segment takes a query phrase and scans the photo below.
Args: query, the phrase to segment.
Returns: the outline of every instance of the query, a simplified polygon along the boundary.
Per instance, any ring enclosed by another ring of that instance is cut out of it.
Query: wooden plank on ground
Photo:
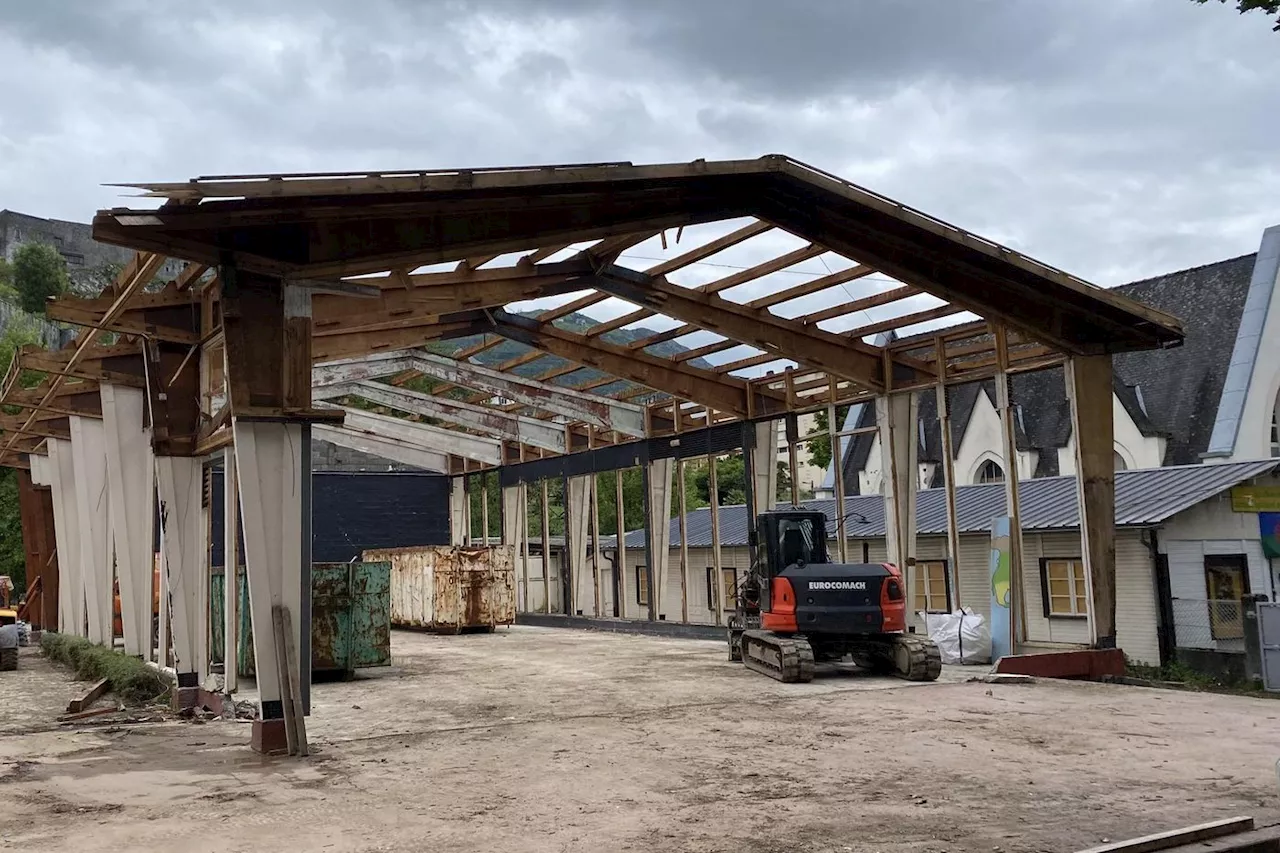
[[[109,690],[110,685],[108,679],[102,679],[94,684],[78,697],[71,700],[67,707],[67,713],[74,714],[84,711],[94,702]]]
[[[1080,853],[1149,853],[1166,850],[1182,845],[1194,843],[1250,831],[1254,828],[1254,819],[1248,816],[1237,816],[1129,840],[1111,843],[1089,849]]]

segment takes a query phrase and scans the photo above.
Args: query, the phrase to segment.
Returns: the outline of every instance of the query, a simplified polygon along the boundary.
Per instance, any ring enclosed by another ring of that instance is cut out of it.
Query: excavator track
[[[890,673],[909,681],[934,681],[940,676],[942,668],[941,656],[936,644],[927,637],[915,634],[896,634],[882,636],[859,643],[863,647],[854,654],[855,661],[881,672]]]
[[[741,635],[741,660],[747,668],[783,682],[792,683],[813,681],[814,673],[814,656],[810,644],[802,637],[786,637],[762,630],[745,630]]]

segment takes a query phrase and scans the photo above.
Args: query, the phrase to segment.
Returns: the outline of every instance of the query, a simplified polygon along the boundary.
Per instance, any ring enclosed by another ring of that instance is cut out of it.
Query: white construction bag
[[[925,614],[926,629],[930,638],[938,646],[943,664],[981,664],[990,662],[992,650],[990,631],[983,617],[969,608],[962,608],[950,614]]]

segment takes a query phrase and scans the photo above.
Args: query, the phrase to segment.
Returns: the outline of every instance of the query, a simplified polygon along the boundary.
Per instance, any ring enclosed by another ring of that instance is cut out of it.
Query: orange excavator
[[[821,511],[781,510],[761,513],[756,522],[757,559],[738,590],[736,610],[729,623],[730,660],[741,661],[747,668],[783,682],[809,682],[814,676],[815,662],[839,661],[848,655],[858,667],[915,681],[935,681],[941,673],[941,654],[929,637],[908,632],[905,587],[899,568],[889,564],[839,564],[829,562],[826,549],[826,517]]]
[[[118,637],[123,636],[119,582],[117,577],[113,589],[113,636]],[[158,557],[153,571],[152,586],[152,609],[153,625],[156,624],[159,611],[159,592],[160,586]]]

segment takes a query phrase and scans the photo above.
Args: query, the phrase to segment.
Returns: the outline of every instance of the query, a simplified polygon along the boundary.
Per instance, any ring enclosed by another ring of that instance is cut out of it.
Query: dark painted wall
[[[313,503],[313,533],[312,562],[348,562],[367,549],[449,544],[449,479],[443,475],[402,472],[386,473],[316,472],[312,475]],[[223,478],[221,470],[214,470],[212,486],[212,566],[223,566]]]

